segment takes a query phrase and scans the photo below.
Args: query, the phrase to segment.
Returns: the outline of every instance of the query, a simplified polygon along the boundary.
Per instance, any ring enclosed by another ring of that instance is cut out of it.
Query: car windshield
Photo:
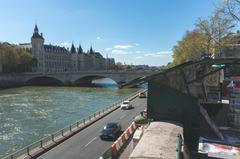
[[[116,128],[117,126],[117,124],[115,123],[108,123],[106,126],[106,128]]]
[[[124,102],[122,103],[124,104],[128,104],[130,102],[126,101]]]

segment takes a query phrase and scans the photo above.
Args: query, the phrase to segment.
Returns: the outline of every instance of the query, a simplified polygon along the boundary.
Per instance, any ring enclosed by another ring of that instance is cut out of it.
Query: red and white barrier
[[[126,141],[127,140],[125,134],[123,134],[119,137],[121,138],[121,142],[124,144]]]
[[[137,127],[138,126],[134,123],[136,122],[132,122],[132,123],[124,132],[114,143],[111,148],[112,148],[112,156],[116,156],[118,152],[121,148],[126,142],[136,129]]]
[[[133,122],[132,127],[133,130],[136,130],[137,126],[135,122]]]
[[[118,152],[119,151],[122,145],[121,144],[119,139],[117,139],[114,143],[116,144],[116,148]]]
[[[118,151],[117,150],[115,142],[111,147],[111,154],[112,156],[116,156]]]
[[[126,140],[128,139],[129,135],[127,133],[123,133],[124,136]]]

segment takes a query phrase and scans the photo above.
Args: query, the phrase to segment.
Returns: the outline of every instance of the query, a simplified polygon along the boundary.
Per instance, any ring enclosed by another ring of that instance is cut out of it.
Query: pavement
[[[113,143],[112,141],[104,141],[99,138],[99,133],[106,123],[111,122],[119,122],[122,126],[123,130],[127,128],[131,123],[133,118],[146,108],[147,102],[147,98],[136,98],[131,102],[134,108],[135,109],[125,110],[118,109],[101,119],[96,122],[64,142],[55,147],[38,158],[39,159],[98,159],[106,150],[110,148]]]
[[[144,130],[143,135],[139,141],[129,157],[127,158],[132,159],[175,159],[176,157],[177,142],[177,138],[178,134],[183,134],[183,130],[182,125],[172,122],[168,122],[154,121],[156,122],[151,122],[149,126],[145,129]]]

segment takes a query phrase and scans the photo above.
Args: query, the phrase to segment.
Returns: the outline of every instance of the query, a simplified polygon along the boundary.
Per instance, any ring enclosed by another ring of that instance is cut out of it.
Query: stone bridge
[[[87,71],[75,72],[71,72],[41,73],[36,72],[22,73],[0,73],[0,88],[3,87],[11,87],[11,84],[16,86],[20,85],[52,85],[81,86],[86,86],[91,85],[93,80],[104,78],[108,78],[113,80],[114,81],[120,86],[133,80],[134,80],[148,76],[153,74],[157,72],[149,71],[123,71],[111,70],[107,70],[105,71]]]

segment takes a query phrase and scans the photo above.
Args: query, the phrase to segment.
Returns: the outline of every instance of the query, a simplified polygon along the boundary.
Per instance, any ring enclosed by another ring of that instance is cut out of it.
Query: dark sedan
[[[112,122],[110,123],[109,123],[105,126],[104,127],[101,132],[100,134],[100,138],[103,139],[109,139],[113,140],[117,139],[117,138],[121,133],[121,127],[119,123]]]

